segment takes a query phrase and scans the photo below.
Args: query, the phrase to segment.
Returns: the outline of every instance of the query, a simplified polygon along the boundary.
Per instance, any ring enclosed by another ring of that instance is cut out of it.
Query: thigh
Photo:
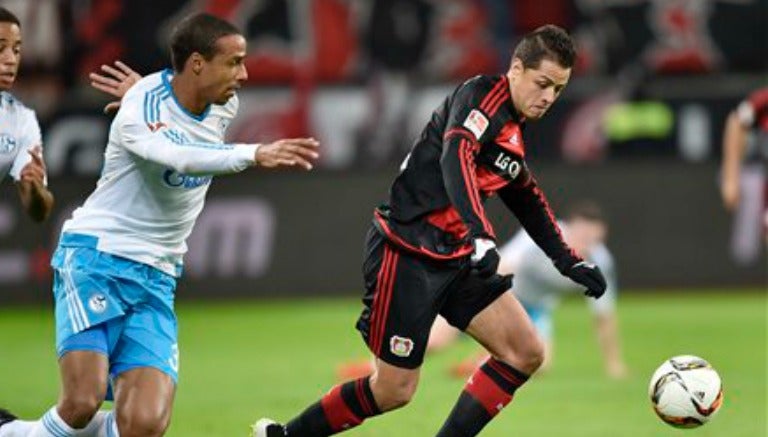
[[[109,362],[105,354],[88,350],[73,350],[64,354],[59,360],[59,366],[61,378],[63,399],[89,399],[94,398],[104,400],[107,389]]]
[[[369,234],[368,253],[364,267],[364,272],[367,292],[363,300],[365,307],[357,323],[357,327],[373,354],[385,362],[401,368],[414,369],[422,364],[432,323],[436,316],[446,284],[450,282],[457,271],[443,268],[431,262],[399,250],[379,236]]]
[[[534,326],[522,305],[518,301],[510,291],[503,294],[474,317],[469,324],[466,331],[489,351],[491,355],[519,369],[523,369],[527,367],[525,360],[517,360],[520,356],[525,357],[525,351],[538,350],[542,346]]]

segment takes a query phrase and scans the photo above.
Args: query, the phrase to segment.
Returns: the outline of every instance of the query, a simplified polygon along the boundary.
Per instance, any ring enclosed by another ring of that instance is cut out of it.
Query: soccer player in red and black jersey
[[[401,168],[391,188],[389,203],[376,209],[367,240],[366,258],[363,267],[367,291],[357,327],[377,360],[373,375],[333,387],[324,397],[283,426],[265,418],[254,424],[255,437],[312,437],[333,435],[356,426],[368,418],[406,405],[415,392],[432,322],[438,313],[456,327],[468,333],[488,350],[491,357],[474,372],[437,436],[475,436],[512,399],[514,393],[542,363],[543,347],[527,314],[510,290],[512,277],[497,275],[498,257],[495,232],[484,211],[484,200],[497,193],[562,274],[585,287],[587,295],[597,298],[605,292],[605,280],[597,267],[582,260],[565,244],[548,203],[525,162],[524,122],[541,118],[567,85],[575,57],[573,44],[566,31],[548,24],[525,36],[515,49],[508,73],[498,76],[477,76],[461,84],[434,113]]]

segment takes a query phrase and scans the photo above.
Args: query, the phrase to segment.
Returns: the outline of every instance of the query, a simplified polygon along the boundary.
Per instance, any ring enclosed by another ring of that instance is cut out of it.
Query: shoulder
[[[36,112],[27,106],[14,95],[6,91],[0,93],[0,109],[3,113],[15,115],[17,121],[34,120],[36,124],[37,122]]]
[[[496,100],[506,92],[505,80],[504,76],[497,76],[477,75],[467,80],[457,87],[456,95],[465,100],[473,102],[481,106],[480,109],[489,114],[492,100]]]
[[[123,97],[120,107],[114,121],[120,124],[124,121],[130,120],[147,119],[158,112],[157,106],[159,105],[165,95],[171,91],[162,76],[162,72],[158,72],[146,76],[141,79],[129,89]]]
[[[123,98],[123,103],[143,100],[147,94],[161,93],[169,86],[163,77],[163,71],[150,74],[141,79],[128,90]]]

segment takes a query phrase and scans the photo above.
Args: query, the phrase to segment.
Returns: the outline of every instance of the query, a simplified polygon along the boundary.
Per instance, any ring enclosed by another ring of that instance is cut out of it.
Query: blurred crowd
[[[579,55],[572,83],[549,121],[530,133],[533,157],[574,162],[598,162],[612,157],[673,155],[694,161],[717,157],[722,120],[746,91],[765,80],[768,63],[768,0],[451,0],[165,0],[1,0],[21,18],[24,40],[23,68],[16,93],[38,112],[53,158],[52,173],[90,173],[99,167],[97,155],[73,161],[72,148],[99,149],[106,132],[103,125],[85,133],[81,127],[97,114],[104,98],[87,87],[88,73],[119,59],[143,74],[167,67],[165,45],[173,22],[193,11],[203,10],[222,16],[244,29],[249,45],[249,88],[242,93],[241,122],[230,130],[236,139],[268,139],[292,135],[314,135],[322,139],[328,149],[321,165],[326,169],[378,168],[399,163],[423,122],[448,87],[475,74],[494,74],[505,70],[511,48],[523,34],[547,22],[569,29],[577,41]]]

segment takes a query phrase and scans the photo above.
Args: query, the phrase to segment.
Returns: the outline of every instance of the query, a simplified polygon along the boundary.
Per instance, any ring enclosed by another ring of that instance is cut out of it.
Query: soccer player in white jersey
[[[35,112],[25,106],[9,92],[15,82],[20,64],[22,42],[19,20],[13,13],[0,6],[0,178],[10,175],[15,181],[22,205],[27,213],[33,220],[40,222],[48,217],[53,207],[53,197],[46,185],[46,170],[42,154],[42,143],[41,132]]]
[[[248,75],[245,68],[246,41],[237,29],[229,23],[207,14],[196,14],[180,22],[171,36],[172,69],[145,76],[126,93],[110,130],[103,171],[94,192],[63,226],[58,248],[53,255],[57,350],[63,388],[58,403],[36,422],[0,419],[0,435],[59,436],[113,435],[150,437],[163,435],[169,425],[179,366],[176,317],[173,307],[176,282],[181,272],[186,240],[201,209],[213,175],[235,173],[250,167],[298,166],[309,170],[318,155],[315,139],[287,139],[268,144],[224,144],[225,130],[238,110],[237,90]],[[114,398],[114,412],[96,414],[103,400]]]
[[[573,205],[560,227],[566,241],[575,251],[589,261],[599,266],[607,281],[606,293],[599,299],[585,299],[594,315],[596,331],[607,375],[613,378],[623,378],[627,372],[626,366],[621,356],[616,314],[617,282],[613,257],[604,243],[607,232],[607,226],[600,209],[595,203],[584,201]],[[563,278],[526,232],[521,229],[500,250],[501,259],[499,273],[514,273],[512,291],[526,310],[545,346],[544,362],[541,367],[545,369],[551,365],[553,353],[553,332],[552,315],[563,295],[581,291],[573,282]],[[438,318],[430,334],[430,350],[437,350],[450,344],[460,334],[445,321]],[[470,375],[480,359],[472,357],[451,369],[458,376]]]

